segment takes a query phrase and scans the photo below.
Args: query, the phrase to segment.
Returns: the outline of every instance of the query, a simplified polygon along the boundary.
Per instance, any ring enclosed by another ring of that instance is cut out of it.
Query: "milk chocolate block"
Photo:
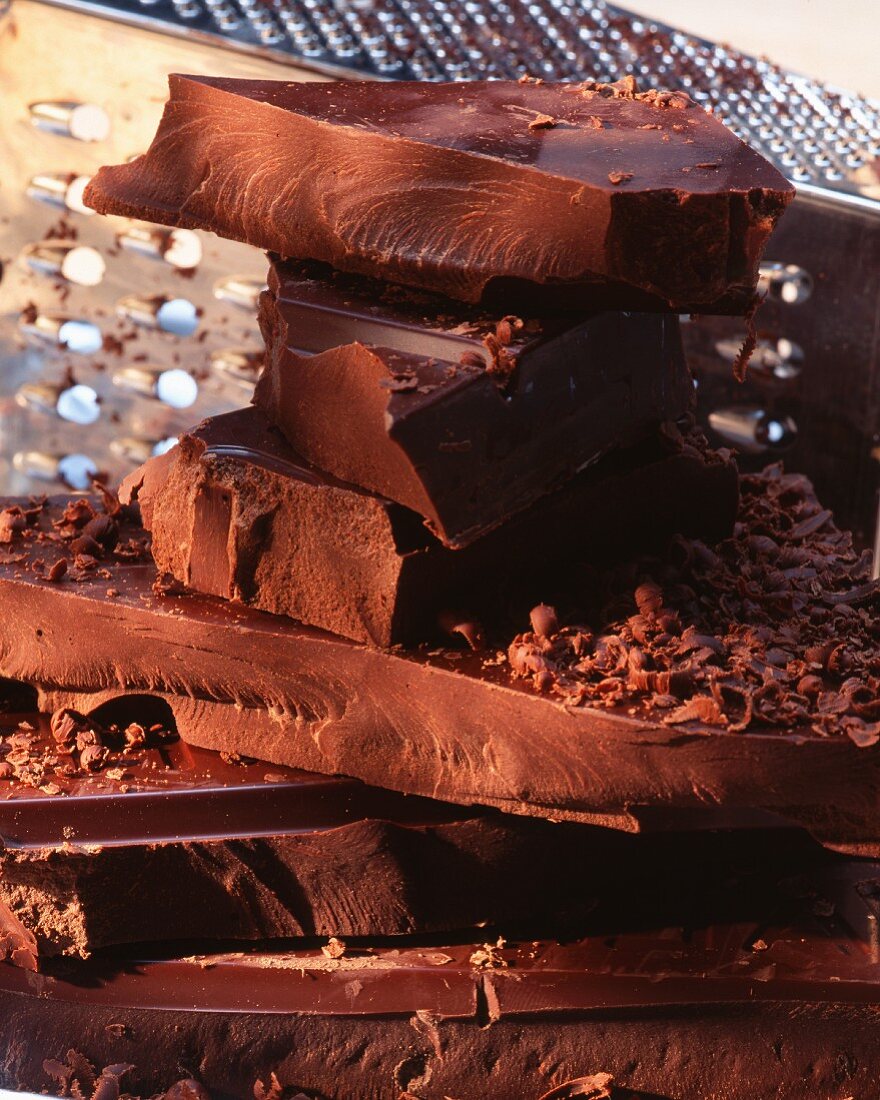
[[[341,1100],[379,1100],[501,1097],[529,1100],[787,1100],[877,1096],[880,1084],[876,1031],[880,997],[875,933],[880,867],[871,861],[796,863],[787,875],[787,851],[761,835],[768,857],[764,870],[743,869],[742,858],[721,851],[703,876],[692,875],[675,900],[663,893],[658,917],[634,886],[608,897],[586,929],[562,942],[551,934],[384,946],[349,943],[337,959],[317,948],[227,953],[204,951],[186,958],[141,956],[68,963],[45,975],[0,966],[0,1086],[35,1090],[78,1084],[72,1095],[91,1095],[90,1070],[113,1066],[126,1094],[150,1096],[187,1074],[199,1082],[198,1097],[303,1096]],[[640,880],[647,856],[623,861],[634,884]]]
[[[675,420],[689,412],[694,389],[682,353],[677,316],[604,312],[572,323],[495,317],[444,299],[362,278],[337,274],[324,265],[273,262],[260,316],[268,357],[253,399],[300,454],[319,468],[405,505],[426,518],[429,528],[446,544],[461,547],[554,488],[609,449],[639,442],[665,420]]]
[[[598,576],[579,566],[542,577],[560,593],[559,611],[545,604],[532,609],[532,630],[517,635],[486,623],[487,648],[473,654],[460,647],[378,650],[214,597],[154,592],[155,571],[140,531],[127,520],[120,525],[120,542],[101,562],[78,562],[66,539],[78,529],[58,503],[28,509],[32,524],[17,532],[0,566],[0,675],[42,685],[48,705],[85,710],[131,692],[159,695],[172,710],[180,736],[192,743],[328,774],[350,774],[375,785],[461,804],[490,804],[520,814],[634,829],[702,816],[718,824],[755,824],[756,816],[805,826],[827,844],[880,853],[880,731],[876,725],[877,585],[870,580],[870,558],[860,558],[801,479],[775,471],[746,480],[736,534],[714,549],[696,540],[676,540],[664,559],[635,561]],[[565,612],[579,597],[578,585],[600,603]],[[87,522],[82,500],[72,518]]]
[[[368,787],[357,781],[262,765],[164,740],[141,749],[123,745],[122,729],[174,728],[169,707],[136,696],[76,716],[80,735],[89,730],[109,749],[98,767],[72,744],[66,752],[36,715],[0,742],[0,756],[14,759],[13,773],[0,784],[0,956],[34,971],[55,955],[82,957],[112,945],[166,941],[219,941],[340,936],[387,937],[416,932],[451,932],[499,922],[522,925],[550,913],[572,917],[594,905],[595,884],[624,847],[623,840],[574,825],[558,825],[451,805]],[[35,769],[42,769],[40,786],[29,786]],[[57,711],[53,730],[71,713]]]
[[[535,548],[540,544],[543,567],[575,558],[590,561],[648,542],[658,546],[679,532],[719,537],[733,529],[737,489],[735,466],[694,449],[667,454],[657,441],[589,470],[462,551],[445,549],[413,511],[325,474],[301,460],[258,409],[251,408],[212,418],[184,437],[176,450],[150,461],[130,478],[123,493],[137,496],[158,569],[190,589],[232,599],[360,641],[383,646],[438,638],[444,613],[487,614],[502,601],[519,601],[526,612],[536,591]],[[602,521],[612,500],[628,501],[612,530]]]
[[[505,303],[512,309],[584,310],[602,302],[635,309],[650,303],[680,311],[742,311],[753,299],[763,245],[795,191],[771,165],[681,92],[637,91],[631,77],[616,84],[519,82],[423,83],[367,82],[303,83],[171,75],[169,101],[150,150],[132,163],[101,169],[85,191],[85,201],[100,212],[215,232],[292,258],[320,260],[344,271],[387,279],[471,302]]]

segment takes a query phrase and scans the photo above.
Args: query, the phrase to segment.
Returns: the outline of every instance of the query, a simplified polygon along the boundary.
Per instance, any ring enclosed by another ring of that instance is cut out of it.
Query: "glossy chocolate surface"
[[[359,641],[384,646],[440,639],[444,614],[486,616],[501,607],[519,605],[524,614],[540,595],[535,550],[540,545],[542,568],[577,560],[599,562],[649,546],[659,547],[677,533],[719,538],[732,531],[737,497],[735,466],[699,452],[679,453],[658,435],[640,447],[616,452],[462,550],[449,550],[433,537],[413,511],[323,474],[296,455],[259,409],[252,408],[209,419],[184,437],[177,449],[151,461],[128,478],[122,495],[138,499],[158,570],[191,589],[246,603]],[[611,500],[627,500],[627,507],[612,529],[601,518]]]
[[[339,958],[330,958],[318,947],[180,956],[130,953],[88,962],[57,963],[52,973],[37,975],[0,967],[0,1034],[6,1053],[0,1078],[6,1086],[37,1088],[47,1084],[40,1062],[74,1048],[96,1064],[129,1063],[128,1088],[158,1089],[188,1070],[215,1096],[244,1095],[259,1079],[344,1100],[396,1098],[402,1083],[424,1100],[473,1095],[473,1083],[491,1080],[500,1095],[534,1098],[558,1087],[560,1097],[574,1097],[576,1081],[603,1074],[613,1097],[704,1100],[708,1097],[803,1100],[805,1080],[821,1096],[872,1094],[880,1079],[873,1036],[880,995],[877,966],[878,864],[818,853],[795,834],[752,833],[693,840],[681,836],[662,853],[654,843],[636,837],[615,865],[617,888],[607,891],[578,931],[561,938],[539,934],[442,942],[413,939],[393,945],[349,943]],[[755,1057],[766,1046],[776,1057]]]
[[[86,190],[86,201],[101,212],[205,229],[293,257],[328,262],[338,269],[383,278],[469,301],[535,302],[536,295],[547,309],[587,309],[604,300],[632,309],[649,302],[685,309],[742,310],[753,296],[763,244],[794,191],[776,170],[682,93],[638,93],[630,81],[610,85],[499,81],[445,84],[348,82],[303,84],[173,75],[170,80],[171,97],[149,153],[129,164],[101,170]]]
[[[685,416],[692,403],[692,384],[681,349],[678,319],[667,314],[600,313],[574,323],[495,316],[438,297],[332,271],[326,265],[273,262],[259,317],[267,346],[267,363],[253,399],[297,451],[322,469],[414,509],[445,544],[462,547],[555,488],[606,451],[640,442],[663,422]]]
[[[494,651],[470,654],[462,650],[376,650],[236,604],[211,598],[155,593],[153,563],[142,558],[110,562],[110,582],[89,572],[53,585],[27,566],[28,553],[0,567],[0,674],[44,685],[54,705],[95,706],[128,691],[161,695],[172,711],[183,739],[206,747],[240,752],[322,773],[354,775],[376,785],[463,804],[480,803],[530,815],[638,829],[640,807],[653,806],[658,817],[683,810],[754,823],[756,810],[805,826],[824,841],[875,852],[880,846],[880,751],[859,747],[847,736],[820,736],[804,726],[789,732],[759,727],[743,734],[694,721],[675,728],[633,706],[606,709],[566,706],[517,680]],[[61,511],[57,505],[45,508],[36,522],[47,525]]]

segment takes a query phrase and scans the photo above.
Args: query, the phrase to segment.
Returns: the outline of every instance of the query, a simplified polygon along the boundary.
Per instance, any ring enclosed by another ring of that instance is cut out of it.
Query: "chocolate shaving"
[[[756,728],[845,736],[866,749],[880,740],[880,583],[871,577],[871,554],[857,552],[848,533],[837,528],[829,512],[820,506],[810,481],[775,464],[759,474],[742,476],[739,518],[732,537],[713,548],[697,540],[675,539],[662,559],[633,560],[590,580],[597,595],[592,612],[575,625],[551,628],[532,612],[532,629],[513,638],[505,655],[512,677],[527,681],[536,692],[556,694],[566,705],[610,708],[628,706],[668,724],[727,728],[731,733]],[[670,445],[685,448],[701,443],[670,428]],[[571,589],[584,587],[575,577]]]
[[[742,345],[733,363],[732,369],[735,380],[740,383],[744,382],[746,378],[748,365],[757,345],[757,332],[755,320],[758,309],[763,302],[764,296],[756,294],[744,316],[746,327],[746,334]]]
[[[67,572],[68,564],[66,558],[59,558],[53,564],[46,573],[46,580],[51,583],[59,583]]]
[[[579,1097],[583,1100],[612,1100],[613,1095],[610,1087],[613,1081],[612,1075],[607,1073],[599,1073],[570,1080],[543,1094],[539,1100],[574,1100]]]

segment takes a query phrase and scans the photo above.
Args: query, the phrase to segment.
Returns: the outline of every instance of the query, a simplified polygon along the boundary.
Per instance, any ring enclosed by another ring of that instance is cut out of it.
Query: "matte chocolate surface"
[[[525,614],[542,586],[536,575],[539,547],[541,570],[573,559],[596,562],[649,545],[659,547],[677,533],[721,537],[732,529],[738,493],[734,464],[694,450],[687,453],[659,440],[611,456],[465,549],[451,550],[441,546],[412,511],[333,478],[304,462],[258,410],[252,408],[209,419],[183,438],[178,448],[149,462],[127,480],[123,495],[137,496],[159,571],[195,591],[231,598],[353,639],[382,646],[437,639],[443,614],[482,616],[517,602]],[[627,501],[613,528],[604,521],[612,501]]]
[[[326,936],[390,937],[413,932],[453,931],[502,922],[521,925],[552,913],[569,917],[594,905],[595,883],[625,843],[594,830],[472,810],[368,787],[358,781],[233,760],[177,741],[142,750],[112,751],[101,770],[89,771],[77,751],[62,752],[49,733],[46,719],[32,731],[19,728],[0,741],[0,760],[16,759],[14,774],[0,784],[0,956],[34,970],[56,955],[86,956],[110,945],[170,941],[250,940]],[[95,730],[103,744],[113,744],[111,724],[161,720],[169,727],[169,709],[134,696],[120,704],[95,708],[80,728]],[[27,762],[14,756],[27,744]]]
[[[397,1100],[401,1093],[424,1100],[492,1095],[532,1100],[581,1096],[618,1100],[784,1100],[872,1096],[880,1086],[875,1023],[880,1002],[876,932],[879,865],[810,855],[788,839],[759,833],[734,845],[720,838],[673,858],[670,888],[650,895],[651,905],[634,904],[643,872],[652,891],[657,852],[650,846],[622,861],[622,892],[608,895],[583,932],[562,942],[545,937],[445,943],[351,944],[335,959],[316,948],[157,958],[131,957],[68,963],[43,976],[0,967],[0,1084],[13,1087],[46,1088],[59,1067],[87,1058],[95,1065],[126,1064],[125,1089],[149,1094],[188,1072],[215,1097],[265,1096],[269,1087],[339,1100]]]
[[[444,84],[377,82],[295,83],[172,75],[169,102],[149,152],[131,163],[101,170],[85,191],[85,200],[100,212],[213,231],[290,257],[324,261],[341,270],[383,278],[472,302],[488,300],[582,310],[604,300],[634,309],[652,300],[677,310],[742,311],[755,293],[758,263],[768,235],[795,191],[772,166],[681,92],[637,92],[631,78],[612,85],[498,81]]]
[[[583,645],[583,672],[567,660],[557,678],[551,654],[529,664],[518,651],[538,643],[520,637],[512,657],[493,647],[473,655],[461,649],[379,651],[223,600],[156,593],[139,531],[123,520],[119,545],[97,570],[72,562],[62,581],[48,582],[45,562],[71,557],[63,534],[77,530],[54,503],[34,511],[27,532],[18,534],[0,568],[0,674],[45,685],[56,705],[90,706],[129,691],[161,694],[174,713],[178,731],[187,741],[325,773],[354,775],[378,786],[464,804],[481,803],[531,815],[636,829],[646,806],[655,817],[693,812],[753,823],[757,809],[806,827],[825,842],[880,852],[880,748],[854,710],[864,706],[859,682],[871,687],[868,665],[877,651],[863,617],[876,602],[876,586],[864,583],[841,538],[820,513],[811,517],[812,534],[790,527],[804,554],[818,546],[837,572],[833,586],[817,571],[773,580],[791,591],[779,604],[788,624],[810,642],[847,621],[846,667],[839,665],[845,651],[814,675],[827,687],[797,705],[785,705],[787,666],[775,665],[781,684],[758,693],[746,726],[722,715],[711,685],[737,668],[760,684],[775,679],[766,660],[731,647],[731,668],[719,663],[705,637],[699,644],[672,615],[616,628],[682,642],[671,669],[692,671],[684,682],[668,682],[682,697],[653,690],[662,683],[629,676],[617,645],[563,631],[564,646]],[[704,605],[728,616],[728,629],[743,634],[738,590],[748,596],[751,620],[765,618],[770,601],[757,613],[758,569],[772,537],[750,533],[758,519],[745,513],[736,540],[719,548],[719,556],[737,553],[734,586],[715,607],[710,574],[688,574]],[[790,495],[788,518],[798,513],[797,479],[781,479],[776,471],[748,499],[771,501],[773,492]],[[708,548],[679,542],[660,576],[672,576],[672,560],[700,562]],[[629,581],[617,576],[616,599],[628,616],[639,568],[633,565]],[[825,610],[816,623],[800,612],[800,589]],[[652,591],[639,596],[650,616],[663,604]],[[556,638],[550,614],[536,625]],[[760,638],[757,652],[780,660]],[[597,652],[613,661],[603,673]],[[715,711],[697,701],[716,700]],[[559,578],[570,594],[571,578]]]
[[[254,401],[282,431],[295,451],[321,469],[405,505],[425,517],[430,528],[446,545],[464,545],[554,488],[610,448],[638,443],[662,422],[681,418],[691,408],[693,389],[681,348],[678,318],[665,314],[601,313],[572,324],[488,315],[441,298],[335,272],[324,265],[275,262],[270,269],[270,291],[263,295],[260,320],[267,347],[267,365],[257,385]]]

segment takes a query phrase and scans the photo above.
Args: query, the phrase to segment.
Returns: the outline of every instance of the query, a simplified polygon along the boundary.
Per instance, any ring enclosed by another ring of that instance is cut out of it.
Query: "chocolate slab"
[[[188,1072],[214,1097],[266,1096],[298,1094],[342,1100],[500,1096],[528,1100],[572,1100],[576,1096],[621,1100],[792,1100],[873,1096],[880,1086],[875,1020],[880,1006],[876,925],[880,869],[876,863],[795,860],[794,875],[786,875],[786,849],[759,835],[765,869],[742,869],[743,854],[719,851],[715,865],[672,898],[660,924],[647,906],[632,906],[631,890],[608,900],[602,924],[565,942],[545,937],[435,944],[351,945],[335,960],[315,949],[155,958],[139,956],[69,964],[46,976],[0,967],[0,1083],[8,1087],[45,1089],[62,1067],[128,1065],[123,1087],[149,1095]],[[630,878],[637,881],[647,855],[627,861]]]
[[[0,568],[0,675],[40,684],[55,694],[55,705],[101,694],[101,702],[127,692],[160,693],[172,709],[181,737],[205,747],[235,751],[321,773],[353,775],[375,785],[462,804],[483,803],[521,814],[638,829],[641,807],[652,807],[655,815],[721,811],[727,823],[753,822],[756,809],[806,827],[825,842],[880,852],[880,746],[848,737],[842,714],[820,732],[807,722],[774,726],[759,705],[745,731],[652,705],[651,690],[616,705],[599,691],[595,702],[569,701],[513,675],[503,650],[377,650],[230,602],[202,596],[181,596],[153,591],[154,568],[145,551],[119,559],[120,549],[143,542],[137,529],[122,523],[123,540],[104,565],[106,576],[74,564],[56,584],[32,567],[35,554],[69,560],[66,542],[41,541],[62,509],[51,503],[41,507]],[[859,596],[859,571],[841,561],[854,599]],[[847,627],[855,638],[858,611]],[[806,586],[817,586],[817,575],[807,575]]]
[[[663,422],[683,417],[692,405],[692,382],[683,357],[677,316],[604,312],[571,324],[487,315],[451,301],[362,278],[337,274],[324,265],[275,262],[270,267],[269,286],[261,302],[260,323],[267,346],[266,364],[253,401],[284,434],[296,452],[321,469],[405,505],[425,517],[429,527],[446,545],[463,546],[553,489],[610,448],[639,443]]]
[[[233,599],[275,614],[283,614],[358,641],[384,646],[437,639],[444,613],[482,617],[517,602],[525,614],[542,587],[535,573],[537,546],[543,569],[574,559],[595,562],[647,545],[660,546],[678,533],[718,538],[732,530],[737,498],[736,467],[708,453],[671,451],[658,439],[616,455],[583,473],[464,550],[445,549],[410,510],[335,479],[303,461],[256,408],[215,416],[184,436],[175,450],[150,461],[127,479],[122,495],[138,499],[158,570],[192,590]],[[603,522],[611,501],[627,501],[613,527]]]
[[[592,906],[596,882],[623,845],[598,831],[472,810],[368,787],[354,780],[237,761],[178,742],[138,752],[118,751],[99,772],[89,773],[75,756],[59,754],[46,726],[31,716],[30,763],[42,769],[40,787],[30,787],[12,777],[0,783],[0,956],[34,971],[56,955],[85,956],[110,945],[167,941],[256,940],[329,936],[389,937],[414,932],[453,931],[501,922],[521,925],[550,913],[572,916]],[[149,699],[133,697],[121,704],[91,708],[90,720],[100,731],[109,723],[168,721],[170,712]],[[13,751],[9,741],[0,740],[0,758]]]
[[[759,260],[772,227],[795,192],[775,169],[681,92],[637,92],[631,78],[612,85],[498,81],[467,83],[281,82],[171,75],[169,101],[150,150],[132,163],[99,170],[85,191],[85,201],[100,212],[207,230],[291,257],[324,261],[340,269],[435,291],[465,301],[581,311],[603,301],[634,309],[651,301],[679,310],[742,311],[754,295]]]

